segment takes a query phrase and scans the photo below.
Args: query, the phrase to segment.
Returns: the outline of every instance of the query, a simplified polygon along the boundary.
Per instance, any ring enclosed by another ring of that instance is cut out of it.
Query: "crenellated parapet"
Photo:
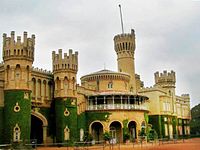
[[[55,51],[52,52],[53,68],[54,73],[56,71],[66,70],[76,72],[78,71],[78,52],[75,52],[73,55],[73,52],[70,48],[69,53],[70,54],[64,53],[64,57],[63,59],[62,53],[62,49],[59,49],[58,53],[57,55]]]
[[[4,61],[12,59],[28,60],[33,62],[34,60],[34,55],[35,39],[35,35],[32,35],[29,39],[27,32],[24,32],[23,37],[23,41],[21,36],[17,36],[17,41],[15,38],[15,33],[16,32],[12,31],[10,37],[6,36],[8,35],[4,33],[3,36],[3,57]]]
[[[163,87],[174,87],[175,89],[176,77],[175,73],[174,71],[168,72],[166,70],[164,71],[163,72],[163,73],[156,72],[154,75],[155,80],[155,84],[160,86]]]
[[[0,67],[5,65],[4,64],[3,62],[0,62]]]
[[[188,94],[182,94],[181,96],[185,101],[190,102],[190,95]]]
[[[45,69],[44,71],[41,67],[41,69],[36,67],[37,68],[32,67],[32,71],[33,71],[43,74],[52,75],[52,72]]]
[[[124,53],[125,53],[129,54],[129,58],[130,56],[133,57],[134,57],[135,45],[135,33],[133,29],[132,28],[131,33],[121,34],[115,36],[114,39],[114,44],[115,50],[118,56],[119,54],[121,55],[117,57],[121,57],[120,56],[122,57]]]

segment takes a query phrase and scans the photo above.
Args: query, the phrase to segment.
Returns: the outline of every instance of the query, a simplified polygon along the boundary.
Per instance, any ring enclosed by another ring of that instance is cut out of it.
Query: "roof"
[[[88,76],[95,75],[108,74],[114,74],[127,75],[129,76],[130,75],[124,72],[118,72],[105,69],[102,70],[88,74],[83,76],[83,77]]]

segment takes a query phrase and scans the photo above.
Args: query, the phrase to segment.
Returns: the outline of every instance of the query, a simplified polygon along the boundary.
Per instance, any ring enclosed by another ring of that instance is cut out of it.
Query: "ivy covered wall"
[[[4,123],[3,118],[3,107],[0,107],[0,144],[3,144],[3,121]]]
[[[149,118],[149,124],[153,125],[152,126],[152,129],[156,130],[157,134],[158,134],[158,138],[162,138],[164,134],[164,125],[163,125],[161,116],[157,115],[150,115]]]
[[[86,112],[87,127],[89,127],[91,123],[95,121],[96,120],[103,121],[107,121],[109,117],[110,113],[108,112]]]
[[[70,133],[69,142],[77,141],[77,111],[76,100],[74,99],[66,98],[68,99],[57,98],[55,101],[55,109],[56,127],[56,142],[66,142],[65,139],[64,134],[64,130],[67,126],[70,130]]]
[[[170,138],[168,137],[170,136],[165,136],[165,126],[163,125],[167,124],[168,125],[168,129],[169,129],[169,125],[171,124],[173,129],[173,135],[175,139],[175,135],[177,138],[177,133],[178,135],[177,130],[178,122],[177,117],[173,116],[163,115],[150,115],[149,118],[149,124],[152,124],[152,128],[155,129],[158,134],[158,138]],[[166,119],[166,120],[164,119],[165,117]],[[168,134],[169,135],[169,131]]]
[[[45,108],[40,108],[39,112],[47,119],[48,123],[48,128],[47,132],[48,130],[47,135],[48,136],[49,136],[53,139],[56,134],[55,123],[55,121],[54,108],[50,107],[50,108],[43,107]]]
[[[5,91],[4,96],[4,105],[5,103],[4,110],[4,135],[3,140],[4,138],[4,143],[10,143],[13,138],[13,129],[17,123],[21,131],[20,140],[29,140],[30,138],[31,117],[31,109],[30,92],[26,91],[18,90],[11,90],[9,91]],[[18,112],[14,111],[14,109],[17,104],[17,102],[20,109]]]

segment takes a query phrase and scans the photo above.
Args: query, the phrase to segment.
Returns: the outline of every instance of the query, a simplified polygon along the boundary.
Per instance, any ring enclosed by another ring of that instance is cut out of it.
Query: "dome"
[[[105,69],[95,72],[92,73],[81,77],[81,81],[89,81],[93,80],[106,79],[117,79],[128,80],[129,82],[130,78],[130,75],[126,73],[122,72],[117,72]]]

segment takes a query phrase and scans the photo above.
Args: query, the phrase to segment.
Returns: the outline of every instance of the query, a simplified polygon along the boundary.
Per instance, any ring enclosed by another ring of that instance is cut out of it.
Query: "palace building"
[[[176,76],[174,71],[169,72],[165,71],[161,73],[157,72],[154,74],[155,84],[151,87],[145,88],[142,81],[140,79],[140,75],[136,74],[135,69],[135,61],[134,56],[136,47],[135,40],[135,31],[131,29],[131,33],[115,35],[114,40],[114,50],[117,55],[118,71],[102,70],[87,74],[80,78],[81,84],[77,84],[78,60],[78,52],[74,52],[70,49],[68,52],[63,54],[62,49],[52,52],[52,71],[47,71],[42,69],[34,68],[33,65],[35,50],[35,34],[30,37],[24,32],[23,37],[19,36],[15,37],[15,32],[12,31],[10,37],[3,33],[3,38],[2,53],[3,61],[0,65],[0,143],[20,142],[27,141],[31,139],[37,139],[37,143],[67,142],[84,141],[88,135],[92,136],[93,140],[100,141],[104,139],[104,133],[109,132],[113,142],[123,142],[127,137],[131,140],[137,140],[143,131],[147,135],[150,130],[154,130],[157,134],[159,138],[167,138],[171,139],[189,135],[190,131],[189,123],[190,119],[190,98],[188,94],[184,94],[180,96],[176,96]]]

